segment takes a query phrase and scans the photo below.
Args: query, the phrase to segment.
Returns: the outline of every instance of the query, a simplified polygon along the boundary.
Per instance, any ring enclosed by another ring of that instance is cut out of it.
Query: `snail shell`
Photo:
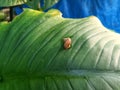
[[[71,46],[71,38],[64,38],[64,47],[65,49],[69,49]]]

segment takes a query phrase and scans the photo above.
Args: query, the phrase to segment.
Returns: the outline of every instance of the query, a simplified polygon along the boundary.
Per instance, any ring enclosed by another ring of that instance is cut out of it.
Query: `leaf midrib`
[[[72,78],[78,78],[93,77],[100,77],[105,76],[103,77],[108,76],[106,77],[111,76],[112,77],[120,76],[120,72],[118,71],[111,71],[113,70],[109,71],[105,71],[101,70],[102,71],[98,70],[100,71],[94,70],[72,70],[70,71],[53,71],[49,72],[51,71],[47,72],[49,71],[43,72],[38,72],[34,73],[36,72],[31,73],[25,72],[27,73],[6,73],[5,75],[5,73],[1,75],[0,76],[0,80],[2,78],[6,80],[17,79],[21,79],[26,78],[24,79],[37,78],[41,78],[44,77],[42,78],[47,77],[57,77]],[[118,78],[120,77],[116,77]]]

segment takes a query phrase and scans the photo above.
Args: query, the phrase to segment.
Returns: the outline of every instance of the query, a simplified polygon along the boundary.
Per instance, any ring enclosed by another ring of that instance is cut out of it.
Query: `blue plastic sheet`
[[[120,0],[61,0],[51,8],[59,9],[63,14],[63,17],[70,18],[82,18],[93,15],[98,17],[100,19],[104,26],[105,26],[110,29],[115,30],[115,31],[120,33],[120,7],[119,3],[120,5]]]
[[[23,8],[30,8],[25,4],[23,4],[23,5],[15,7],[14,6],[14,10],[16,13],[18,15],[23,12]]]
[[[57,8],[58,9],[63,13],[63,17],[70,18],[81,18],[93,15],[98,17],[104,25],[105,26],[110,29],[116,30],[115,31],[120,33],[120,0],[60,0],[60,2],[53,6],[53,8]]]

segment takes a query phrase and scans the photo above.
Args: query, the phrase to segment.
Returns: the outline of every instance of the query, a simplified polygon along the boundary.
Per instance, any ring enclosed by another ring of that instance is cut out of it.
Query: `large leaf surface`
[[[7,24],[1,24],[0,33],[0,86],[0,90],[119,90],[120,88],[120,43],[119,38],[120,40],[120,35],[113,32],[103,27],[99,20],[95,17],[91,16],[83,19],[66,19],[61,17],[61,13],[56,10],[51,10],[46,13],[41,12],[32,10],[25,10],[21,15],[16,17],[11,23]],[[63,47],[63,38],[70,37],[72,41],[72,45],[70,49],[65,50]]]

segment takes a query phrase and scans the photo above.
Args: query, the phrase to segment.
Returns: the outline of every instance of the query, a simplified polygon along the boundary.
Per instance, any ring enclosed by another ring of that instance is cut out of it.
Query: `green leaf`
[[[4,7],[13,6],[20,5],[25,3],[29,0],[0,0],[0,7]]]
[[[6,16],[4,12],[0,11],[0,22],[4,20],[5,20]]]
[[[61,13],[56,10],[51,10],[46,13],[32,10],[29,9],[24,11],[21,15],[16,17],[11,23],[1,25],[0,32],[0,86],[0,90],[119,90],[120,88],[120,35],[105,28],[101,23],[98,18],[93,16],[81,19],[66,19],[61,17]],[[70,49],[64,49],[64,43],[63,39],[67,37],[71,38],[72,42]],[[3,26],[6,25],[6,27]]]
[[[30,0],[32,1],[28,1],[28,3],[26,4],[28,4],[30,8],[37,9],[35,10],[40,9],[45,10],[51,7],[60,0],[43,0],[44,2],[43,1],[43,6],[40,6],[41,0]]]
[[[44,7],[43,5],[42,9],[45,10],[49,8],[53,5],[59,1],[60,0],[44,0]]]
[[[40,10],[40,0],[30,0],[32,1],[28,1],[27,4],[30,8],[38,10],[39,8]]]
[[[44,9],[44,10],[49,8],[53,5],[59,1],[60,0],[44,0],[44,6],[42,7],[40,6],[41,0],[0,0],[0,7],[4,7],[13,6],[19,5],[27,3],[28,4],[30,8],[37,9],[42,9],[40,8]]]

